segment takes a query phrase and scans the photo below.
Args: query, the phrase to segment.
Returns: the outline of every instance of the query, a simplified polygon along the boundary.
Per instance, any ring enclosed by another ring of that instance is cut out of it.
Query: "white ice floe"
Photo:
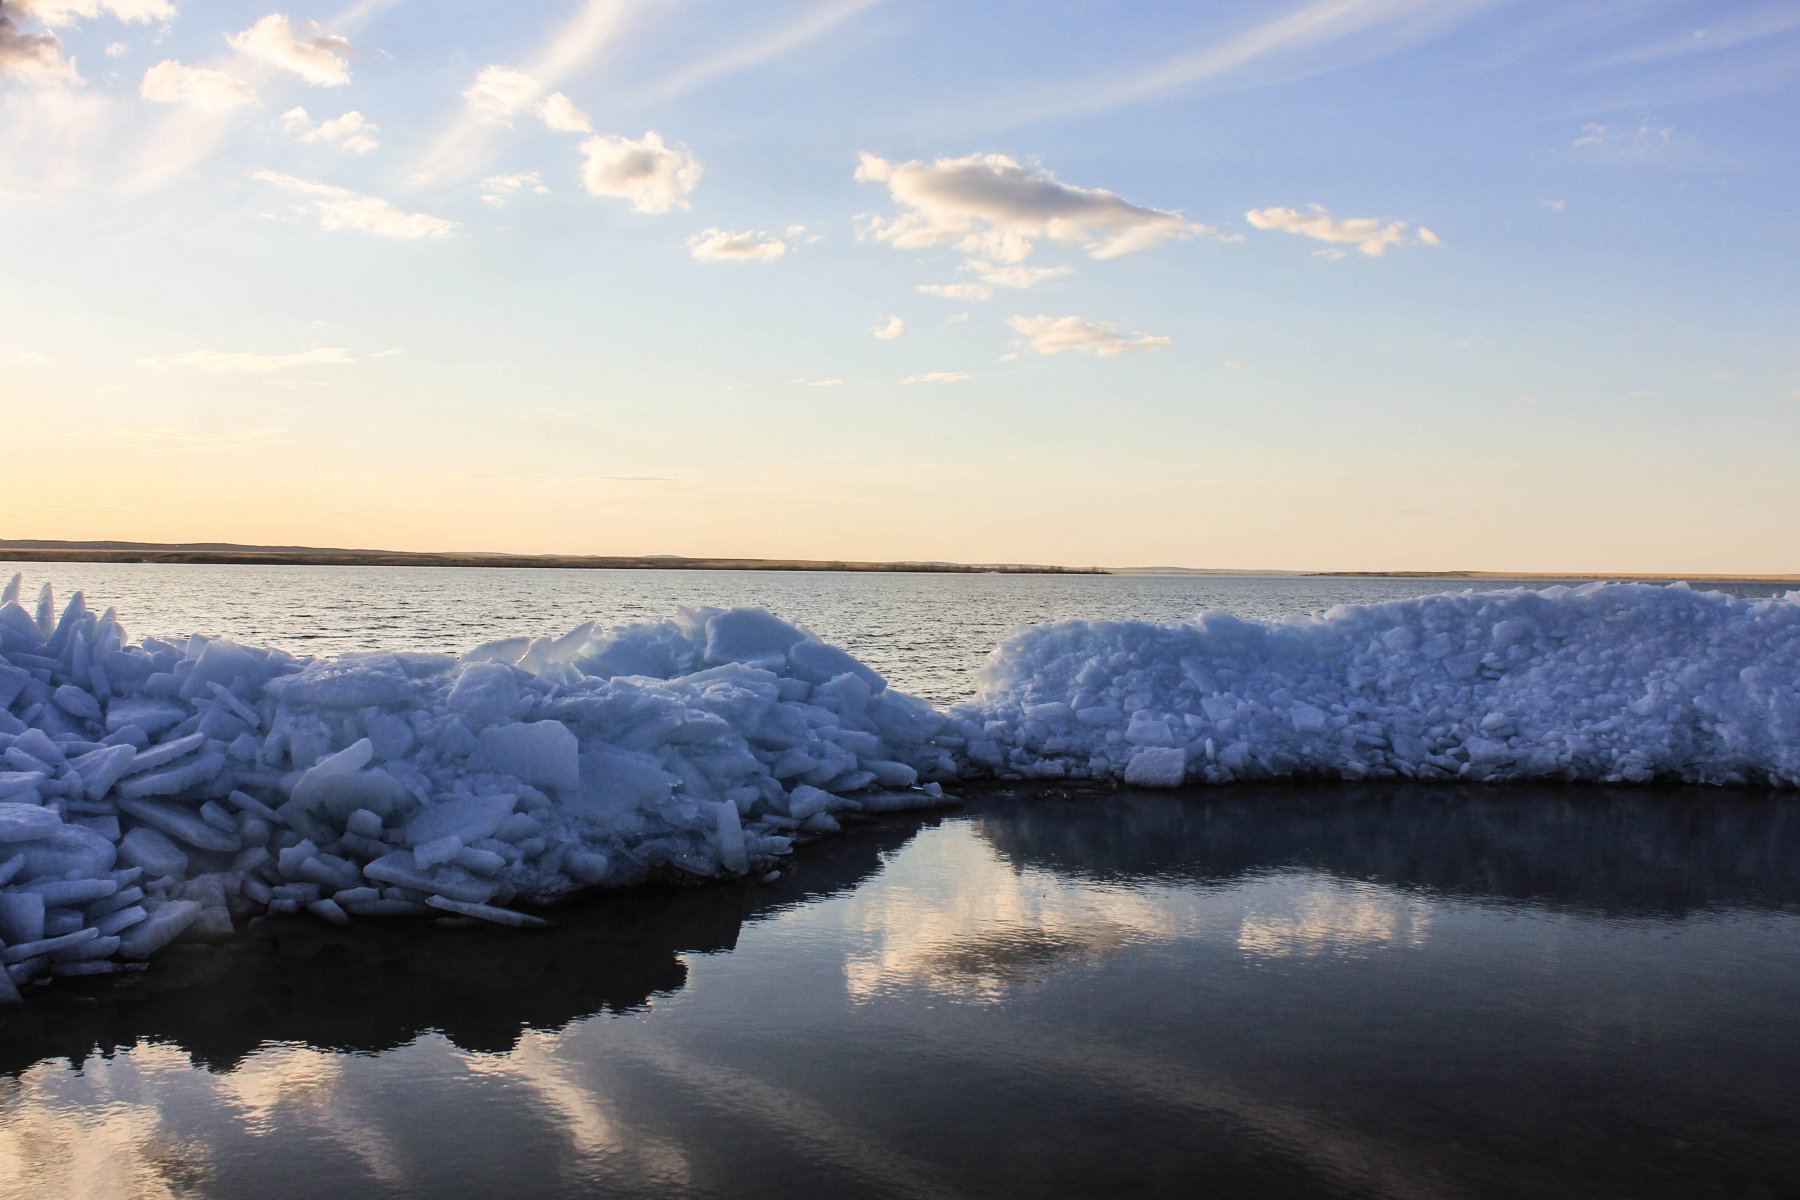
[[[330,922],[409,913],[529,927],[539,920],[517,908],[658,876],[738,876],[768,872],[797,840],[838,830],[841,816],[943,804],[942,782],[965,777],[1090,778],[1153,787],[1299,774],[1352,778],[1547,778],[1800,784],[1800,593],[1759,602],[1669,588],[1618,585],[1453,595],[1331,611],[1322,618],[1259,624],[1212,612],[1188,623],[1070,622],[1025,629],[993,653],[978,700],[948,713],[898,691],[853,656],[758,609],[681,611],[671,620],[488,643],[462,656],[386,652],[319,661],[202,636],[130,643],[111,609],[96,617],[78,593],[58,615],[48,586],[28,612],[15,577],[0,603],[0,1002],[33,980],[128,970],[178,938],[221,938],[261,914],[306,912]]]

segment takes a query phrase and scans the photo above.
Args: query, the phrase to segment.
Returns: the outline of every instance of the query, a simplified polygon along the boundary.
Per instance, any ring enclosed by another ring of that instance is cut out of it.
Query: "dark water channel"
[[[1248,787],[1176,794],[984,790],[947,816],[882,821],[804,850],[777,884],[651,888],[569,908],[545,934],[372,923],[344,932],[295,918],[267,922],[229,946],[172,954],[126,985],[61,988],[0,1017],[0,1195],[292,1197],[407,1196],[1798,1196],[1800,1182],[1800,798],[1747,792],[1402,788]]]

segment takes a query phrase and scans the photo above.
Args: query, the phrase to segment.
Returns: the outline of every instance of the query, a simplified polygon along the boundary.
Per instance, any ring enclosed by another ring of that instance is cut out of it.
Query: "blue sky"
[[[1284,4],[584,1],[284,6],[168,0],[0,0],[0,387],[10,438],[3,535],[541,551],[1290,568],[1740,572],[1800,571],[1791,462],[1800,443],[1800,291],[1795,284],[1800,9],[1791,4],[1595,3],[1576,5],[1339,0]]]

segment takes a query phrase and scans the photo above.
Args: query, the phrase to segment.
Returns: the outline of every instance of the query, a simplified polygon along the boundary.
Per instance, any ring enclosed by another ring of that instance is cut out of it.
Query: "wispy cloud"
[[[873,6],[879,0],[835,0],[812,9],[793,23],[759,38],[743,41],[722,52],[683,66],[647,91],[645,99],[653,102],[671,99],[688,93],[715,79],[782,57],[802,48],[857,14]]]
[[[382,237],[407,239],[450,237],[457,227],[457,222],[426,214],[406,211],[381,198],[361,194],[346,188],[278,173],[264,168],[252,173],[251,178],[274,185],[307,197],[306,207],[326,230],[352,230]]]
[[[627,26],[636,6],[626,0],[584,0],[574,15],[544,43],[534,61],[522,67],[494,64],[483,68],[464,91],[462,111],[451,120],[413,171],[420,181],[470,173],[490,156],[499,134],[517,114],[548,99],[560,84],[617,38]],[[552,104],[549,114],[539,113],[547,122],[566,114]]]
[[[1114,192],[1065,184],[1045,169],[1027,166],[1002,154],[973,154],[966,157],[895,163],[864,151],[854,174],[858,181],[883,183],[902,212],[891,219],[875,216],[865,220],[866,232],[901,249],[949,245],[968,255],[1013,265],[1031,255],[1035,238],[1080,246],[1093,258],[1106,259],[1147,248],[1165,240],[1211,232],[1210,227],[1188,221],[1178,213],[1132,204]]]
[[[496,207],[502,207],[513,197],[524,193],[547,194],[552,190],[544,184],[537,171],[489,176],[483,183],[484,192],[481,198],[485,202]]]
[[[1333,218],[1323,206],[1313,205],[1305,211],[1281,207],[1250,210],[1245,216],[1251,225],[1261,230],[1278,230],[1326,242],[1355,245],[1362,254],[1372,257],[1382,256],[1388,249],[1409,243],[1439,246],[1442,240],[1428,228],[1420,226],[1415,230],[1407,221],[1385,221],[1380,218]]]
[[[874,327],[871,331],[876,338],[886,340],[893,340],[902,337],[907,331],[907,323],[899,315],[893,315],[885,324]]]
[[[1016,289],[1028,289],[1048,280],[1076,275],[1075,268],[1065,265],[1047,267],[1003,266],[972,258],[962,268],[973,273],[984,282],[997,286]]]
[[[281,354],[262,354],[251,352],[227,352],[204,349],[137,359],[139,365],[154,367],[184,367],[210,374],[268,374],[316,365],[349,365],[357,361],[350,350],[340,347],[325,347]]]
[[[1753,11],[1720,17],[1677,34],[1622,50],[1601,60],[1597,65],[1601,67],[1648,63],[1719,52],[1787,34],[1800,29],[1800,8],[1789,2]]]
[[[635,211],[648,214],[667,213],[672,207],[689,208],[687,197],[697,185],[704,169],[700,161],[684,146],[667,146],[659,134],[651,130],[636,140],[618,136],[597,136],[582,142],[582,184],[591,195],[628,199]]]
[[[1111,358],[1132,351],[1154,351],[1172,345],[1171,338],[1141,333],[1123,334],[1116,325],[1074,316],[1054,317],[1043,315],[1032,317],[1018,315],[1008,321],[1009,326],[1028,338],[1034,351],[1042,356],[1069,352],[1088,353]]]
[[[948,384],[962,382],[972,377],[967,372],[940,371],[909,376],[903,379],[902,383],[907,385],[920,384]]]
[[[709,228],[691,236],[684,243],[694,259],[704,262],[727,262],[770,261],[785,254],[788,249],[787,242],[761,231],[736,232],[716,228]]]
[[[1303,78],[1378,58],[1398,48],[1428,38],[1488,7],[1491,0],[1315,0],[1205,46],[1178,54],[1111,78],[1060,81],[1057,86],[1009,100],[967,118],[982,127],[1001,127],[1101,111],[1209,86],[1242,87]]]

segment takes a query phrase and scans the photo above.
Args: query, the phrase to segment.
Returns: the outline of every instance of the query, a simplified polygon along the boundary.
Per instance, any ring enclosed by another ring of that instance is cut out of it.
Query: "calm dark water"
[[[1800,798],[1750,793],[1523,788],[1239,788],[1172,794],[987,791],[940,818],[883,821],[805,850],[778,884],[621,893],[567,911],[541,935],[377,923],[341,934],[300,918],[269,921],[230,946],[169,959],[127,987],[61,987],[0,1021],[0,1195],[265,1197],[430,1196],[1796,1196],[1800,1180]]]
[[[853,652],[902,688],[943,704],[968,699],[975,691],[974,675],[991,649],[1016,625],[1070,618],[1171,620],[1219,607],[1251,619],[1315,614],[1341,603],[1373,602],[1466,588],[1468,581],[1288,576],[1090,576],[657,571],[24,563],[0,565],[0,578],[22,570],[31,597],[43,582],[53,582],[60,597],[81,588],[93,607],[115,606],[130,635],[182,636],[199,631],[313,655],[401,649],[459,652],[501,636],[560,634],[590,619],[608,624],[666,618],[679,606],[761,606]],[[1710,584],[1741,595],[1780,594],[1795,585],[1783,583]],[[1543,581],[1481,581],[1482,588]]]

